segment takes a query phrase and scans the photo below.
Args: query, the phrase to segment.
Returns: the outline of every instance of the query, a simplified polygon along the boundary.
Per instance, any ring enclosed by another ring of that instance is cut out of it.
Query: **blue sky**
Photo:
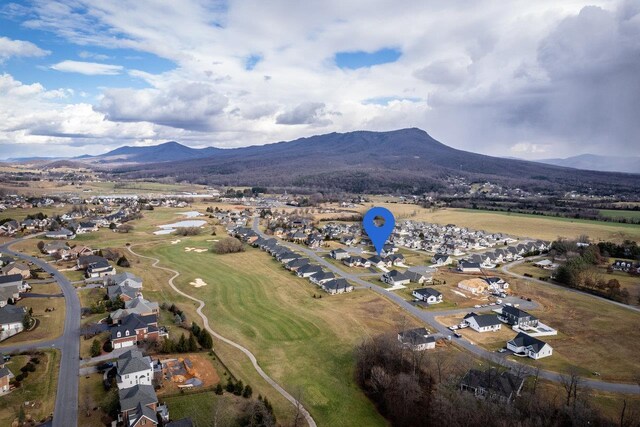
[[[196,0],[126,0],[103,2],[88,0],[30,0],[0,3],[0,158],[39,155],[73,155],[102,152],[124,145],[148,145],[173,140],[192,146],[232,147],[266,143],[323,133],[419,127],[449,146],[492,155],[535,159],[594,153],[622,152],[639,156],[637,112],[640,108],[640,3],[630,0],[516,1],[507,5],[498,0],[457,3],[370,0],[347,2],[336,0],[297,2],[292,0],[215,2]]]

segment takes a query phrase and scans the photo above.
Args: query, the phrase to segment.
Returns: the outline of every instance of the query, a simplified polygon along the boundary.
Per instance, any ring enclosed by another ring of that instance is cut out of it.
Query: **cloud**
[[[63,72],[77,73],[87,75],[119,75],[124,69],[124,67],[117,65],[105,64],[90,62],[76,61],[70,60],[66,60],[50,66],[52,69]]]
[[[111,57],[107,55],[103,54],[99,54],[94,52],[84,51],[80,51],[78,54],[79,57],[83,59],[94,59],[100,61],[104,61],[110,59],[111,59]]]
[[[0,63],[12,57],[42,57],[50,54],[50,51],[44,50],[29,41],[13,40],[6,37],[0,37]]]
[[[286,125],[295,125],[306,124],[323,125],[330,124],[331,121],[322,118],[326,104],[319,102],[305,102],[307,103],[302,103],[291,109],[280,114],[276,118],[276,123]]]
[[[205,83],[189,82],[178,82],[161,89],[107,89],[95,110],[104,114],[107,119],[118,122],[137,122],[144,121],[177,128],[192,130],[213,130],[216,116],[220,115],[228,104],[227,98],[216,91],[213,86]]]

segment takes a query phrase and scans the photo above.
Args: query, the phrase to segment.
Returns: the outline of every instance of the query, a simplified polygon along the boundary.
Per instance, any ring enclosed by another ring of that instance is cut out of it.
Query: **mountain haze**
[[[443,189],[446,181],[456,177],[464,177],[471,181],[484,180],[526,188],[532,191],[555,189],[607,192],[615,182],[617,191],[635,191],[635,186],[640,185],[640,175],[630,175],[576,170],[533,162],[492,157],[451,148],[435,140],[423,130],[411,128],[385,132],[358,131],[345,133],[332,133],[259,146],[215,150],[211,156],[181,161],[138,165],[134,168],[125,166],[112,170],[118,174],[130,178],[171,177],[192,182],[223,185],[250,185],[328,189],[338,189],[357,192],[426,191]]]
[[[585,170],[604,171],[615,172],[640,173],[640,157],[605,156],[590,154],[585,154],[561,159],[549,159],[539,160],[539,162],[548,164]]]
[[[149,163],[175,161],[179,161],[207,157],[213,155],[221,149],[210,147],[199,149],[191,148],[174,141],[170,141],[159,145],[138,147],[124,146],[100,155],[92,156],[81,156],[74,159],[92,163],[112,163],[116,164],[123,163]]]

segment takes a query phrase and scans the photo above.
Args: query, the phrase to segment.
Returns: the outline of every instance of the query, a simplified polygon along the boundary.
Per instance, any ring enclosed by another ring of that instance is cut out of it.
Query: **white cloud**
[[[13,40],[6,37],[0,37],[0,63],[5,60],[12,57],[41,57],[50,54],[50,51],[44,50],[29,41]]]
[[[115,75],[119,74],[123,71],[124,67],[117,65],[105,64],[90,62],[76,61],[70,60],[66,60],[50,66],[53,70],[64,72],[77,73],[87,75]]]
[[[517,1],[507,4],[499,0],[436,2],[402,1],[346,2],[339,0],[309,2],[237,0],[224,7],[202,1],[158,2],[151,0],[100,2],[85,0],[54,0],[36,3],[24,17],[24,26],[49,31],[83,48],[79,57],[99,61],[109,59],[114,65],[66,60],[52,67],[88,74],[126,74],[149,83],[149,89],[105,88],[91,113],[105,121],[104,135],[114,141],[136,136],[134,132],[119,133],[122,127],[139,125],[150,130],[139,142],[167,137],[201,145],[234,146],[288,139],[315,133],[361,129],[383,130],[412,126],[421,127],[440,140],[455,147],[497,155],[514,152],[533,157],[545,148],[561,157],[588,151],[600,152],[627,147],[627,152],[639,154],[640,146],[629,143],[631,136],[640,134],[634,113],[639,110],[637,81],[639,25],[638,2],[618,0]],[[403,51],[399,61],[366,69],[339,70],[332,61],[336,51],[374,51],[390,45]],[[122,48],[152,54],[173,61],[176,69],[159,73],[143,64],[127,70],[118,64],[116,52],[111,59],[92,52],[106,48]],[[255,70],[245,70],[245,59],[253,55],[262,58]],[[373,99],[390,100],[379,105],[365,102]],[[85,109],[70,109],[84,115]]]

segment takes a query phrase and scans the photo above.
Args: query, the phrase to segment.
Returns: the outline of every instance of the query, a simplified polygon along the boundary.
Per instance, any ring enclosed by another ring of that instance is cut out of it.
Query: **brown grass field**
[[[65,313],[65,307],[64,298],[60,297],[52,297],[50,298],[24,298],[15,305],[26,307],[31,307],[33,310],[33,317],[38,320],[38,325],[33,331],[24,331],[4,341],[0,344],[0,352],[3,346],[25,343],[25,346],[36,346],[39,342],[53,339],[59,336],[63,333]],[[51,312],[44,312],[47,307],[56,308]]]

